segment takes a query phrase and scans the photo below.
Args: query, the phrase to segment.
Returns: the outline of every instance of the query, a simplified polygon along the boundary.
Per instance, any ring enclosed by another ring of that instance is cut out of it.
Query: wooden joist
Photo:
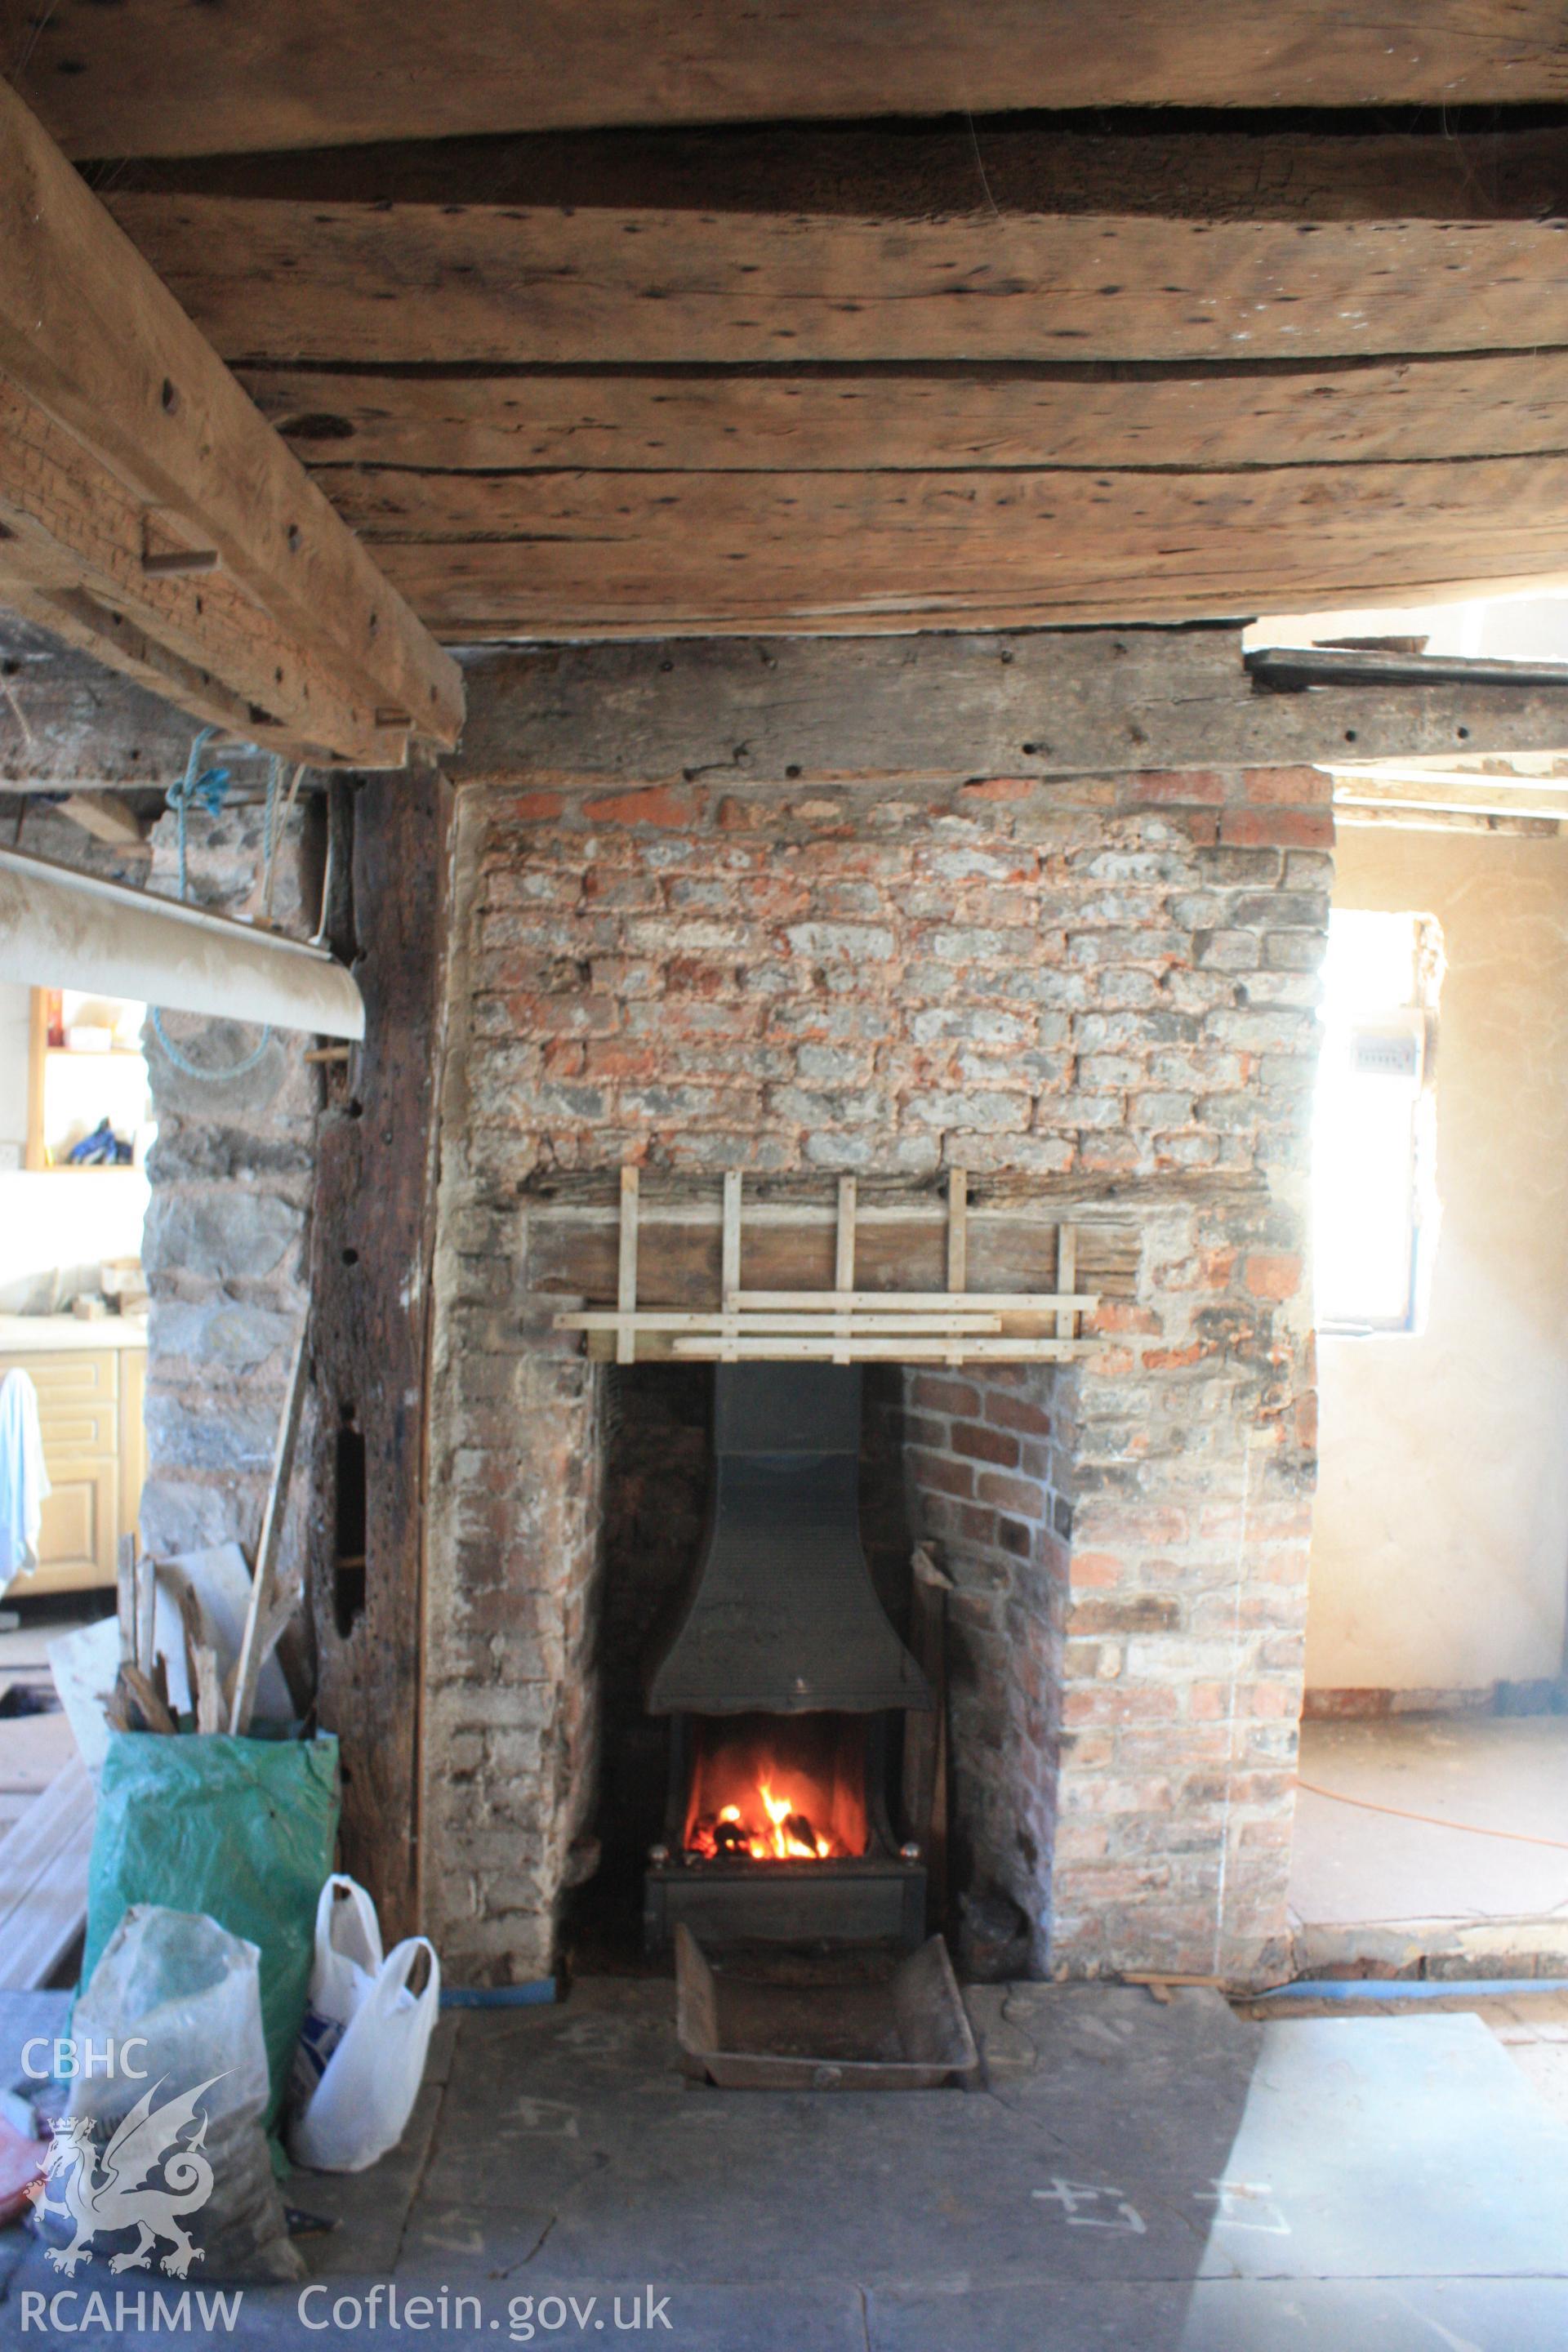
[[[0,594],[146,684],[154,677],[181,707],[224,722],[313,761],[400,765],[411,740],[451,744],[461,722],[459,676],[251,404],[209,346],[13,92],[0,83],[0,375],[8,401],[0,484]],[[216,557],[204,572],[147,570],[146,556]]]
[[[1279,694],[1255,688],[1244,666],[1239,631],[1209,626],[1178,630],[1071,630],[891,637],[743,638],[499,650],[467,664],[470,716],[455,775],[575,779],[630,783],[700,779],[722,787],[805,782],[951,782],[1234,765],[1284,767],[1338,760],[1568,748],[1568,698],[1562,689],[1450,685],[1326,688]]]
[[[139,0],[117,9],[35,11],[27,0],[0,0],[0,44],[55,133],[74,155],[176,154],[594,123],[943,113],[961,104],[978,112],[1025,108],[1438,105],[1562,100],[1568,92],[1562,13],[1550,0],[1424,0],[1417,10],[1370,12],[1345,0],[1300,0],[1287,13],[1267,0],[1218,0],[1201,9],[1146,0],[1109,12],[1072,0],[916,0],[845,9],[838,0],[802,0],[784,13],[678,0],[447,0],[433,57],[428,12],[407,0],[273,0],[237,17],[171,0]]]
[[[1008,215],[923,219],[701,214],[648,209],[317,204],[295,200],[132,193],[109,198],[114,217],[228,362],[502,362],[509,364],[920,361],[1288,359],[1568,346],[1568,246],[1553,220],[1218,221],[1121,215]]]
[[[240,371],[246,388],[308,467],[396,466],[431,472],[602,469],[637,472],[832,472],[1068,467],[1302,466],[1558,453],[1568,447],[1568,349],[1258,368],[1222,362],[1163,370],[1058,363],[720,374],[705,372],[439,376],[268,369]]]
[[[1562,581],[1567,570],[1568,458],[1543,457],[1392,466],[1244,467],[1206,472],[1076,470],[791,474],[426,473],[326,468],[317,477],[432,626],[453,640],[645,627],[833,629],[1191,618],[1478,591],[1503,578]]]

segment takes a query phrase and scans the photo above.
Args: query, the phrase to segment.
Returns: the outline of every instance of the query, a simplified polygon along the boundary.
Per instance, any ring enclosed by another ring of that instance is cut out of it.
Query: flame
[[[862,1717],[807,1714],[786,1720],[761,1715],[694,1724],[682,1844],[688,1856],[722,1862],[818,1864],[860,1856],[868,1851],[867,1724]]]
[[[755,1793],[761,1813],[733,1802],[723,1805],[715,1816],[698,1818],[692,1824],[688,1849],[708,1858],[748,1858],[758,1861],[778,1860],[826,1861],[847,1851],[815,1827],[805,1807],[813,1801],[803,1786],[793,1795],[783,1779],[775,1790],[774,1773],[758,1780]]]

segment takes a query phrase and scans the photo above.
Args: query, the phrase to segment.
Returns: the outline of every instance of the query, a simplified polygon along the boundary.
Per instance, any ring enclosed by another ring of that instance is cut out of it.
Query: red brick
[[[982,1410],[978,1389],[962,1381],[944,1379],[930,1373],[921,1373],[913,1382],[913,1395],[915,1405],[931,1412],[963,1417],[974,1417]]]
[[[1330,811],[1253,809],[1226,810],[1220,820],[1220,839],[1228,845],[1331,849],[1335,838],[1332,814]]]
[[[505,805],[505,813],[510,818],[523,822],[551,821],[560,817],[566,804],[563,793],[546,791],[533,791],[520,793],[509,799]]]
[[[1016,1467],[1019,1456],[1019,1445],[1016,1438],[975,1423],[961,1423],[953,1424],[950,1444],[952,1454],[987,1461],[1005,1469]]]
[[[1282,1303],[1295,1297],[1300,1287],[1303,1276],[1303,1261],[1298,1254],[1250,1254],[1244,1262],[1243,1274],[1246,1287],[1254,1297],[1276,1303]]]
[[[1310,768],[1292,767],[1275,769],[1257,769],[1244,772],[1243,785],[1247,801],[1255,804],[1303,808],[1328,807],[1331,798],[1331,780],[1327,774]]]
[[[1096,1332],[1115,1333],[1158,1333],[1162,1328],[1161,1318],[1152,1310],[1118,1300],[1102,1300],[1100,1306],[1089,1319],[1089,1328]]]
[[[979,1475],[975,1490],[977,1499],[1003,1510],[1020,1514],[1031,1521],[1042,1518],[1046,1508],[1046,1496],[1040,1486],[1026,1480],[1006,1476],[995,1472],[984,1472]]]
[[[1025,1433],[1047,1437],[1051,1433],[1051,1416],[1040,1407],[1026,1400],[1010,1395],[1005,1391],[990,1390],[985,1403],[985,1418],[995,1424]]]
[[[911,1474],[918,1485],[932,1492],[967,1498],[973,1495],[974,1473],[970,1463],[952,1461],[942,1455],[915,1451],[908,1457]]]
[[[1068,1727],[1097,1725],[1148,1725],[1174,1720],[1177,1711],[1175,1693],[1153,1685],[1128,1688],[1097,1684],[1067,1687],[1062,1694],[1062,1722]]]
[[[962,787],[961,800],[997,803],[1017,802],[1026,799],[1038,790],[1038,785],[1031,780],[997,778],[973,782]]]
[[[1113,1587],[1123,1581],[1124,1563],[1117,1555],[1101,1552],[1077,1552],[1072,1557],[1070,1573],[1072,1589]]]
[[[696,821],[701,805],[700,797],[663,784],[595,798],[584,805],[584,815],[591,824],[647,824],[677,828],[690,825]]]
[[[1231,789],[1224,777],[1214,772],[1143,772],[1132,778],[1131,798],[1139,804],[1199,804],[1222,805],[1231,795]]]

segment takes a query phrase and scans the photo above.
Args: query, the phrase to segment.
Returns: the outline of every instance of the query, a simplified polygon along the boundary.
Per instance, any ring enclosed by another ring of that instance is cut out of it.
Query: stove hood
[[[715,1373],[714,1475],[710,1528],[701,1564],[681,1622],[648,1680],[648,1711],[710,1715],[924,1708],[933,1704],[929,1685],[881,1609],[861,1546],[858,1521],[862,1376],[859,1368],[802,1362],[719,1365]]]

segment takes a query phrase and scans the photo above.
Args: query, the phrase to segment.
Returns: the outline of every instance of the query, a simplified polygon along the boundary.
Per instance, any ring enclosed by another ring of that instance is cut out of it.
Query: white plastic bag
[[[352,2019],[370,1991],[384,1964],[383,1944],[374,1903],[366,1890],[346,1874],[329,1876],[319,1895],[315,1925],[313,1958],[306,2010],[290,2079],[289,2104],[297,2115],[308,2105]]]
[[[404,2132],[422,2083],[430,2037],[439,2008],[440,1968],[433,1945],[421,1936],[396,1945],[359,2000],[314,2088],[297,2113],[289,2137],[289,2152],[297,2163],[314,2170],[353,2172],[367,2168],[395,2146]],[[427,1982],[416,1996],[408,1983],[420,1951],[428,1957]]]

